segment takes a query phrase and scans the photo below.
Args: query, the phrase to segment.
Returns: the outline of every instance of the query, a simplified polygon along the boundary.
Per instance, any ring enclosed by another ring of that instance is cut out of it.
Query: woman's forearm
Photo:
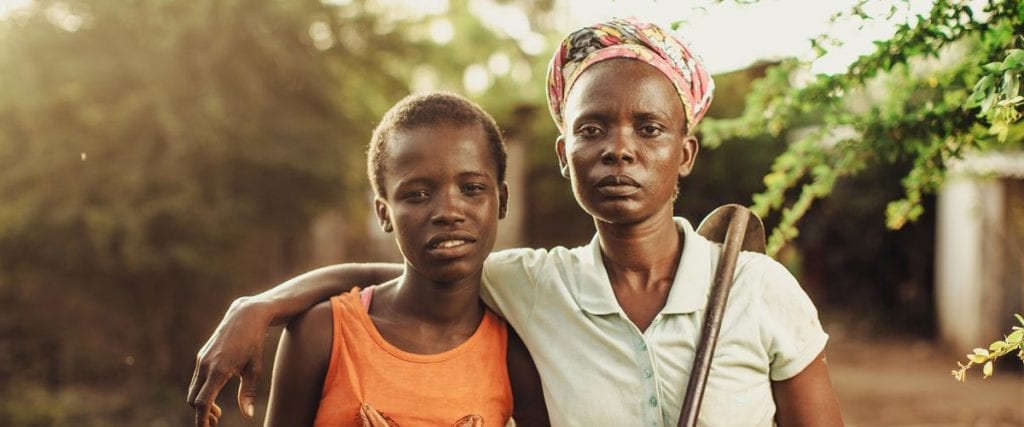
[[[773,396],[777,406],[776,421],[779,426],[787,427],[814,426],[837,426],[842,427],[843,423],[837,399],[829,377],[824,350],[804,370],[792,378],[785,380],[772,382]]]
[[[358,286],[375,285],[401,275],[402,266],[398,264],[345,264],[326,267],[305,273],[254,296],[244,297],[235,300],[211,336],[199,351],[195,368],[187,399],[195,411],[196,426],[208,426],[211,417],[215,419],[221,415],[215,403],[217,395],[226,383],[234,377],[241,377],[241,382],[238,397],[239,409],[249,418],[253,418],[259,377],[262,369],[263,346],[269,325],[285,323],[319,302]]]
[[[257,306],[268,316],[271,325],[282,324],[312,306],[331,297],[348,291],[357,286],[364,287],[381,283],[399,276],[403,270],[403,266],[399,264],[373,263],[341,264],[324,267],[301,274],[259,294],[241,299],[239,304]]]

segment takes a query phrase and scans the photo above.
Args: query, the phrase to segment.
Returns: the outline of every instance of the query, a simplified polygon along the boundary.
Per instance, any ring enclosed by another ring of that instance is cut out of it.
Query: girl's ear
[[[378,220],[378,222],[382,230],[386,233],[390,233],[394,230],[390,216],[390,208],[386,201],[377,196],[374,201],[375,205],[375,210]]]
[[[498,215],[499,219],[503,219],[506,217],[508,208],[508,199],[509,195],[507,182],[501,182],[499,189],[499,210]]]
[[[559,163],[560,171],[561,175],[565,178],[570,178],[569,169],[567,159],[565,152],[565,140],[563,136],[559,135],[556,140],[555,148]]]

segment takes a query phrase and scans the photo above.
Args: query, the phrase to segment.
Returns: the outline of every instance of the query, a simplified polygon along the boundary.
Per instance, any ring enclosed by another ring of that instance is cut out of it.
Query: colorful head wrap
[[[714,85],[701,60],[680,37],[653,24],[640,22],[632,18],[618,18],[583,28],[572,33],[564,39],[549,64],[547,83],[548,88],[547,97],[550,112],[560,131],[564,132],[562,115],[566,96],[578,78],[586,68],[600,61],[615,58],[632,58],[648,63],[665,75],[673,84],[683,104],[688,128],[692,129],[705,114],[711,102]]]

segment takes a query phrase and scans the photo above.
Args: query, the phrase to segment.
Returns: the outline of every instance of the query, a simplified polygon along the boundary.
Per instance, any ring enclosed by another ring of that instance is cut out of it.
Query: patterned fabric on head
[[[564,133],[562,115],[566,96],[582,72],[594,63],[613,58],[630,58],[642,61],[655,67],[671,81],[682,101],[687,121],[687,128],[692,130],[706,112],[711,102],[715,84],[700,59],[680,37],[653,24],[641,22],[631,18],[617,18],[610,21],[596,24],[573,32],[562,41],[554,55],[549,66],[547,80],[547,99],[550,112],[560,131]]]

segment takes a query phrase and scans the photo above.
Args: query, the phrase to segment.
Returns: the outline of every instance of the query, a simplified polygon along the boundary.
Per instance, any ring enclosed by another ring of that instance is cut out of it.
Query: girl
[[[374,132],[368,155],[368,170],[376,195],[375,210],[381,229],[394,235],[405,261],[403,274],[390,282],[361,290],[357,288],[317,305],[290,323],[282,336],[275,365],[266,426],[328,425],[407,426],[503,426],[512,414],[515,388],[517,416],[525,420],[545,420],[537,377],[528,353],[502,319],[481,305],[479,291],[483,263],[494,244],[498,220],[505,216],[507,197],[504,144],[492,118],[472,102],[451,94],[409,96],[390,109]]]

